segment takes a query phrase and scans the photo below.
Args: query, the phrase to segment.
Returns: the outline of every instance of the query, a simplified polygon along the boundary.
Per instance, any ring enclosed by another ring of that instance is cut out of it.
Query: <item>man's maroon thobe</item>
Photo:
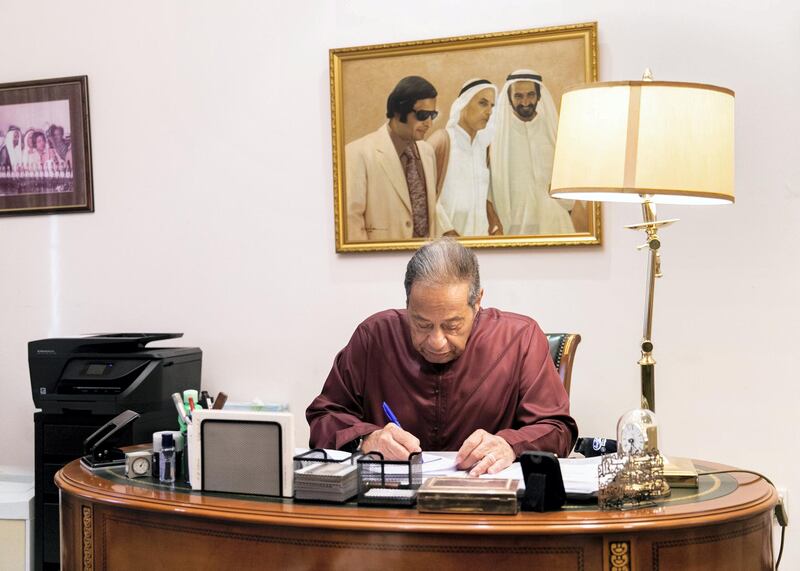
[[[546,338],[535,321],[527,317],[494,309],[480,309],[464,352],[452,362],[441,365],[427,362],[412,345],[405,310],[387,310],[372,316],[359,325],[348,344],[337,356],[320,395],[308,407],[306,414],[310,427],[310,447],[339,449],[386,425],[382,402],[389,404],[404,429],[419,438],[423,450],[457,450],[473,431],[482,429],[502,437],[510,444],[517,456],[528,450],[546,450],[567,457],[577,436],[577,425],[569,413],[568,397],[551,359]]]

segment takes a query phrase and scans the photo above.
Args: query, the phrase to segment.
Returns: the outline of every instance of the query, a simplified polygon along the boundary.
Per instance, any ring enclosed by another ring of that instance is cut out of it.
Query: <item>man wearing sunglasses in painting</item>
[[[365,242],[422,239],[430,237],[435,228],[436,182],[435,154],[433,148],[423,140],[437,115],[436,106],[437,91],[431,83],[419,76],[408,76],[399,81],[387,99],[387,122],[374,132],[352,142],[345,147],[346,179],[347,237],[349,242]]]

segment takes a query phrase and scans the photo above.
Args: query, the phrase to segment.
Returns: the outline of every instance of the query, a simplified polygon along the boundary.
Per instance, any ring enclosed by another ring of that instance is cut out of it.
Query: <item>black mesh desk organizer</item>
[[[417,491],[422,482],[422,455],[418,452],[410,454],[408,460],[403,461],[385,460],[381,452],[369,452],[357,459],[358,469],[358,505],[404,506],[410,507],[415,505]]]

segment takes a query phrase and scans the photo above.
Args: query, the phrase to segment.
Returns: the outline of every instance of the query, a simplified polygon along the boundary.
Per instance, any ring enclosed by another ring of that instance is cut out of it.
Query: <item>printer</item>
[[[36,340],[28,343],[28,355],[33,402],[40,411],[34,413],[35,485],[34,548],[35,568],[58,568],[60,556],[59,521],[59,492],[53,481],[56,472],[69,461],[86,453],[87,438],[114,417],[130,409],[139,414],[137,420],[115,434],[115,447],[151,442],[153,432],[178,428],[177,413],[170,394],[188,389],[200,390],[202,353],[199,348],[147,347],[150,342],[181,337],[181,333],[114,333],[110,334]]]
[[[146,348],[150,342],[181,337],[183,333],[116,333],[78,337],[44,339],[28,342],[28,353],[33,403],[46,414],[78,413],[98,415],[115,415],[129,408],[144,416],[149,412],[164,411],[170,417],[176,416],[170,394],[188,389],[200,390],[202,350],[192,347]]]

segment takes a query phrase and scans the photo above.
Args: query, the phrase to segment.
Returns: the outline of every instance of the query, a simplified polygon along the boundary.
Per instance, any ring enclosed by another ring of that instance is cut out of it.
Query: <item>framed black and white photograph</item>
[[[90,212],[94,211],[87,76],[0,84],[0,215],[44,214],[66,212]]]

